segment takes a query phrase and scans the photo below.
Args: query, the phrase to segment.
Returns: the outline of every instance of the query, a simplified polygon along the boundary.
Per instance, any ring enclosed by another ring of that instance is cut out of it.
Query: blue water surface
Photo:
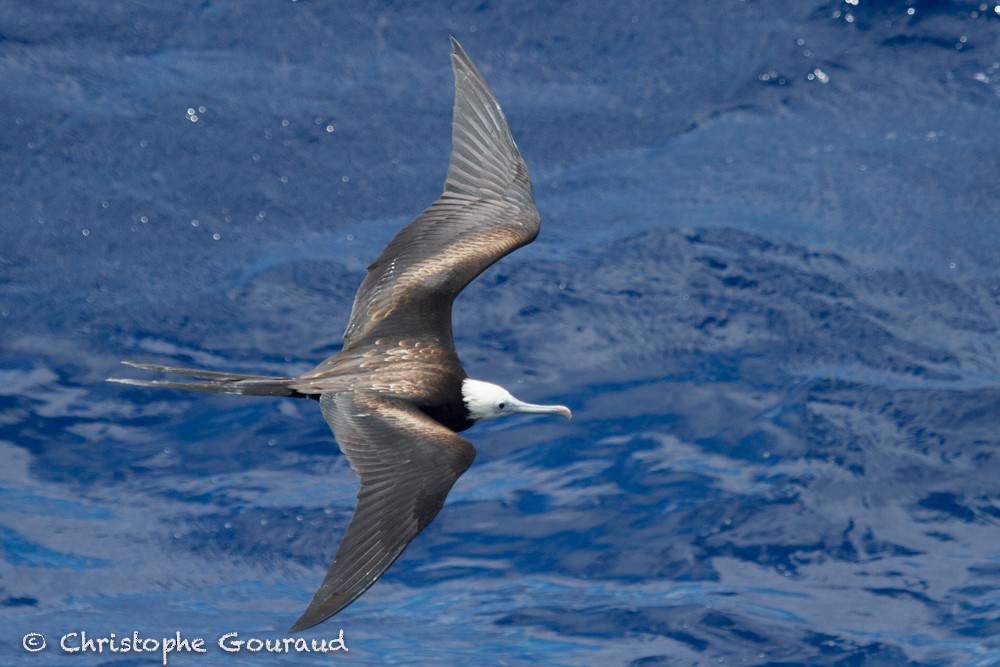
[[[354,2],[218,0],[183,2],[0,1],[0,665],[156,665],[158,653],[67,653],[58,647],[62,635],[204,638],[208,652],[174,654],[170,665],[303,664],[523,665],[1000,665],[1000,56],[1000,3],[947,0],[648,2]],[[156,392],[105,383],[125,359],[278,375],[303,372],[337,349],[363,269],[393,233],[439,195],[447,163],[453,90],[448,35],[457,36],[491,82],[532,173],[543,226],[539,240],[490,269],[456,301],[455,341],[470,375],[502,384],[527,401],[567,403],[575,419],[511,418],[468,431],[480,454],[435,521],[361,600],[305,637],[345,639],[349,654],[228,654],[215,644],[221,635],[281,639],[317,588],[352,511],[357,482],[313,402]],[[46,637],[46,650],[29,655],[21,642],[32,631]]]

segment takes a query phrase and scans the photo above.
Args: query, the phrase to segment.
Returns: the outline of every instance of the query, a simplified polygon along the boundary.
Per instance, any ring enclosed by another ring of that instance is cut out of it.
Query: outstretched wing
[[[452,61],[457,84],[453,117],[453,146],[443,195],[392,239],[372,265],[357,294],[344,338],[347,349],[371,337],[386,335],[405,335],[417,331],[451,341],[451,305],[458,293],[485,269],[510,252],[533,241],[539,231],[539,217],[531,192],[530,178],[502,112],[486,82],[454,37]]]
[[[454,483],[473,461],[476,451],[470,443],[407,403],[388,399],[373,393],[348,392],[322,395],[320,405],[339,445],[362,481],[356,509],[325,578],[309,606],[289,632],[295,632],[314,626],[335,614],[355,600],[385,572],[415,536],[429,524],[438,513]]]

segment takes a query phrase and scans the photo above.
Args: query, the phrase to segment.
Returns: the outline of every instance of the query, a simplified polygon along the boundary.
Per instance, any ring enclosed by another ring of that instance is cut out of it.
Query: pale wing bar
[[[451,320],[453,300],[464,287],[495,261],[496,257],[505,255],[529,242],[535,235],[515,220],[508,220],[504,225],[497,222],[493,228],[480,228],[466,231],[452,229],[460,226],[456,220],[446,218],[441,220],[439,225],[422,230],[410,240],[411,245],[401,251],[393,266],[380,273],[379,278],[371,287],[367,310],[362,317],[352,317],[352,322],[357,328],[349,329],[348,346],[356,345],[374,337],[432,337],[443,343],[451,344]],[[419,247],[435,243],[436,237],[449,236],[449,244],[439,243],[440,249],[436,256],[418,252]],[[486,201],[469,205],[469,210],[498,215],[503,213]],[[437,212],[432,208],[426,215],[436,216]]]

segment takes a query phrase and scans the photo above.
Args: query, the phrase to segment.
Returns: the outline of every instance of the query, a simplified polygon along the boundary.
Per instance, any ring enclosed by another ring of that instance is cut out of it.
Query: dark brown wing
[[[502,112],[484,79],[457,41],[453,40],[452,62],[457,84],[453,120],[453,146],[443,195],[390,241],[377,259],[372,263],[355,299],[349,323],[344,335],[346,349],[374,336],[423,334],[451,340],[451,304],[459,292],[484,270],[510,252],[532,241],[537,235],[540,221],[531,192],[530,178]]]
[[[372,393],[322,394],[320,405],[340,447],[361,479],[356,509],[325,578],[309,606],[289,632],[295,632],[314,626],[335,614],[355,600],[375,582],[399,556],[412,539],[434,519],[457,478],[471,465],[476,450],[469,442],[438,423],[413,406]]]

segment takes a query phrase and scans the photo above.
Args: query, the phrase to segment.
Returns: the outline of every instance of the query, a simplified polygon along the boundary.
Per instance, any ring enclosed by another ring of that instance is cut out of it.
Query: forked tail
[[[319,398],[297,391],[289,386],[295,378],[236,374],[204,370],[180,368],[125,360],[124,364],[140,369],[198,378],[200,381],[181,382],[154,380],[141,380],[109,377],[108,381],[136,386],[175,389],[200,392],[261,396],[276,396],[306,398]]]

